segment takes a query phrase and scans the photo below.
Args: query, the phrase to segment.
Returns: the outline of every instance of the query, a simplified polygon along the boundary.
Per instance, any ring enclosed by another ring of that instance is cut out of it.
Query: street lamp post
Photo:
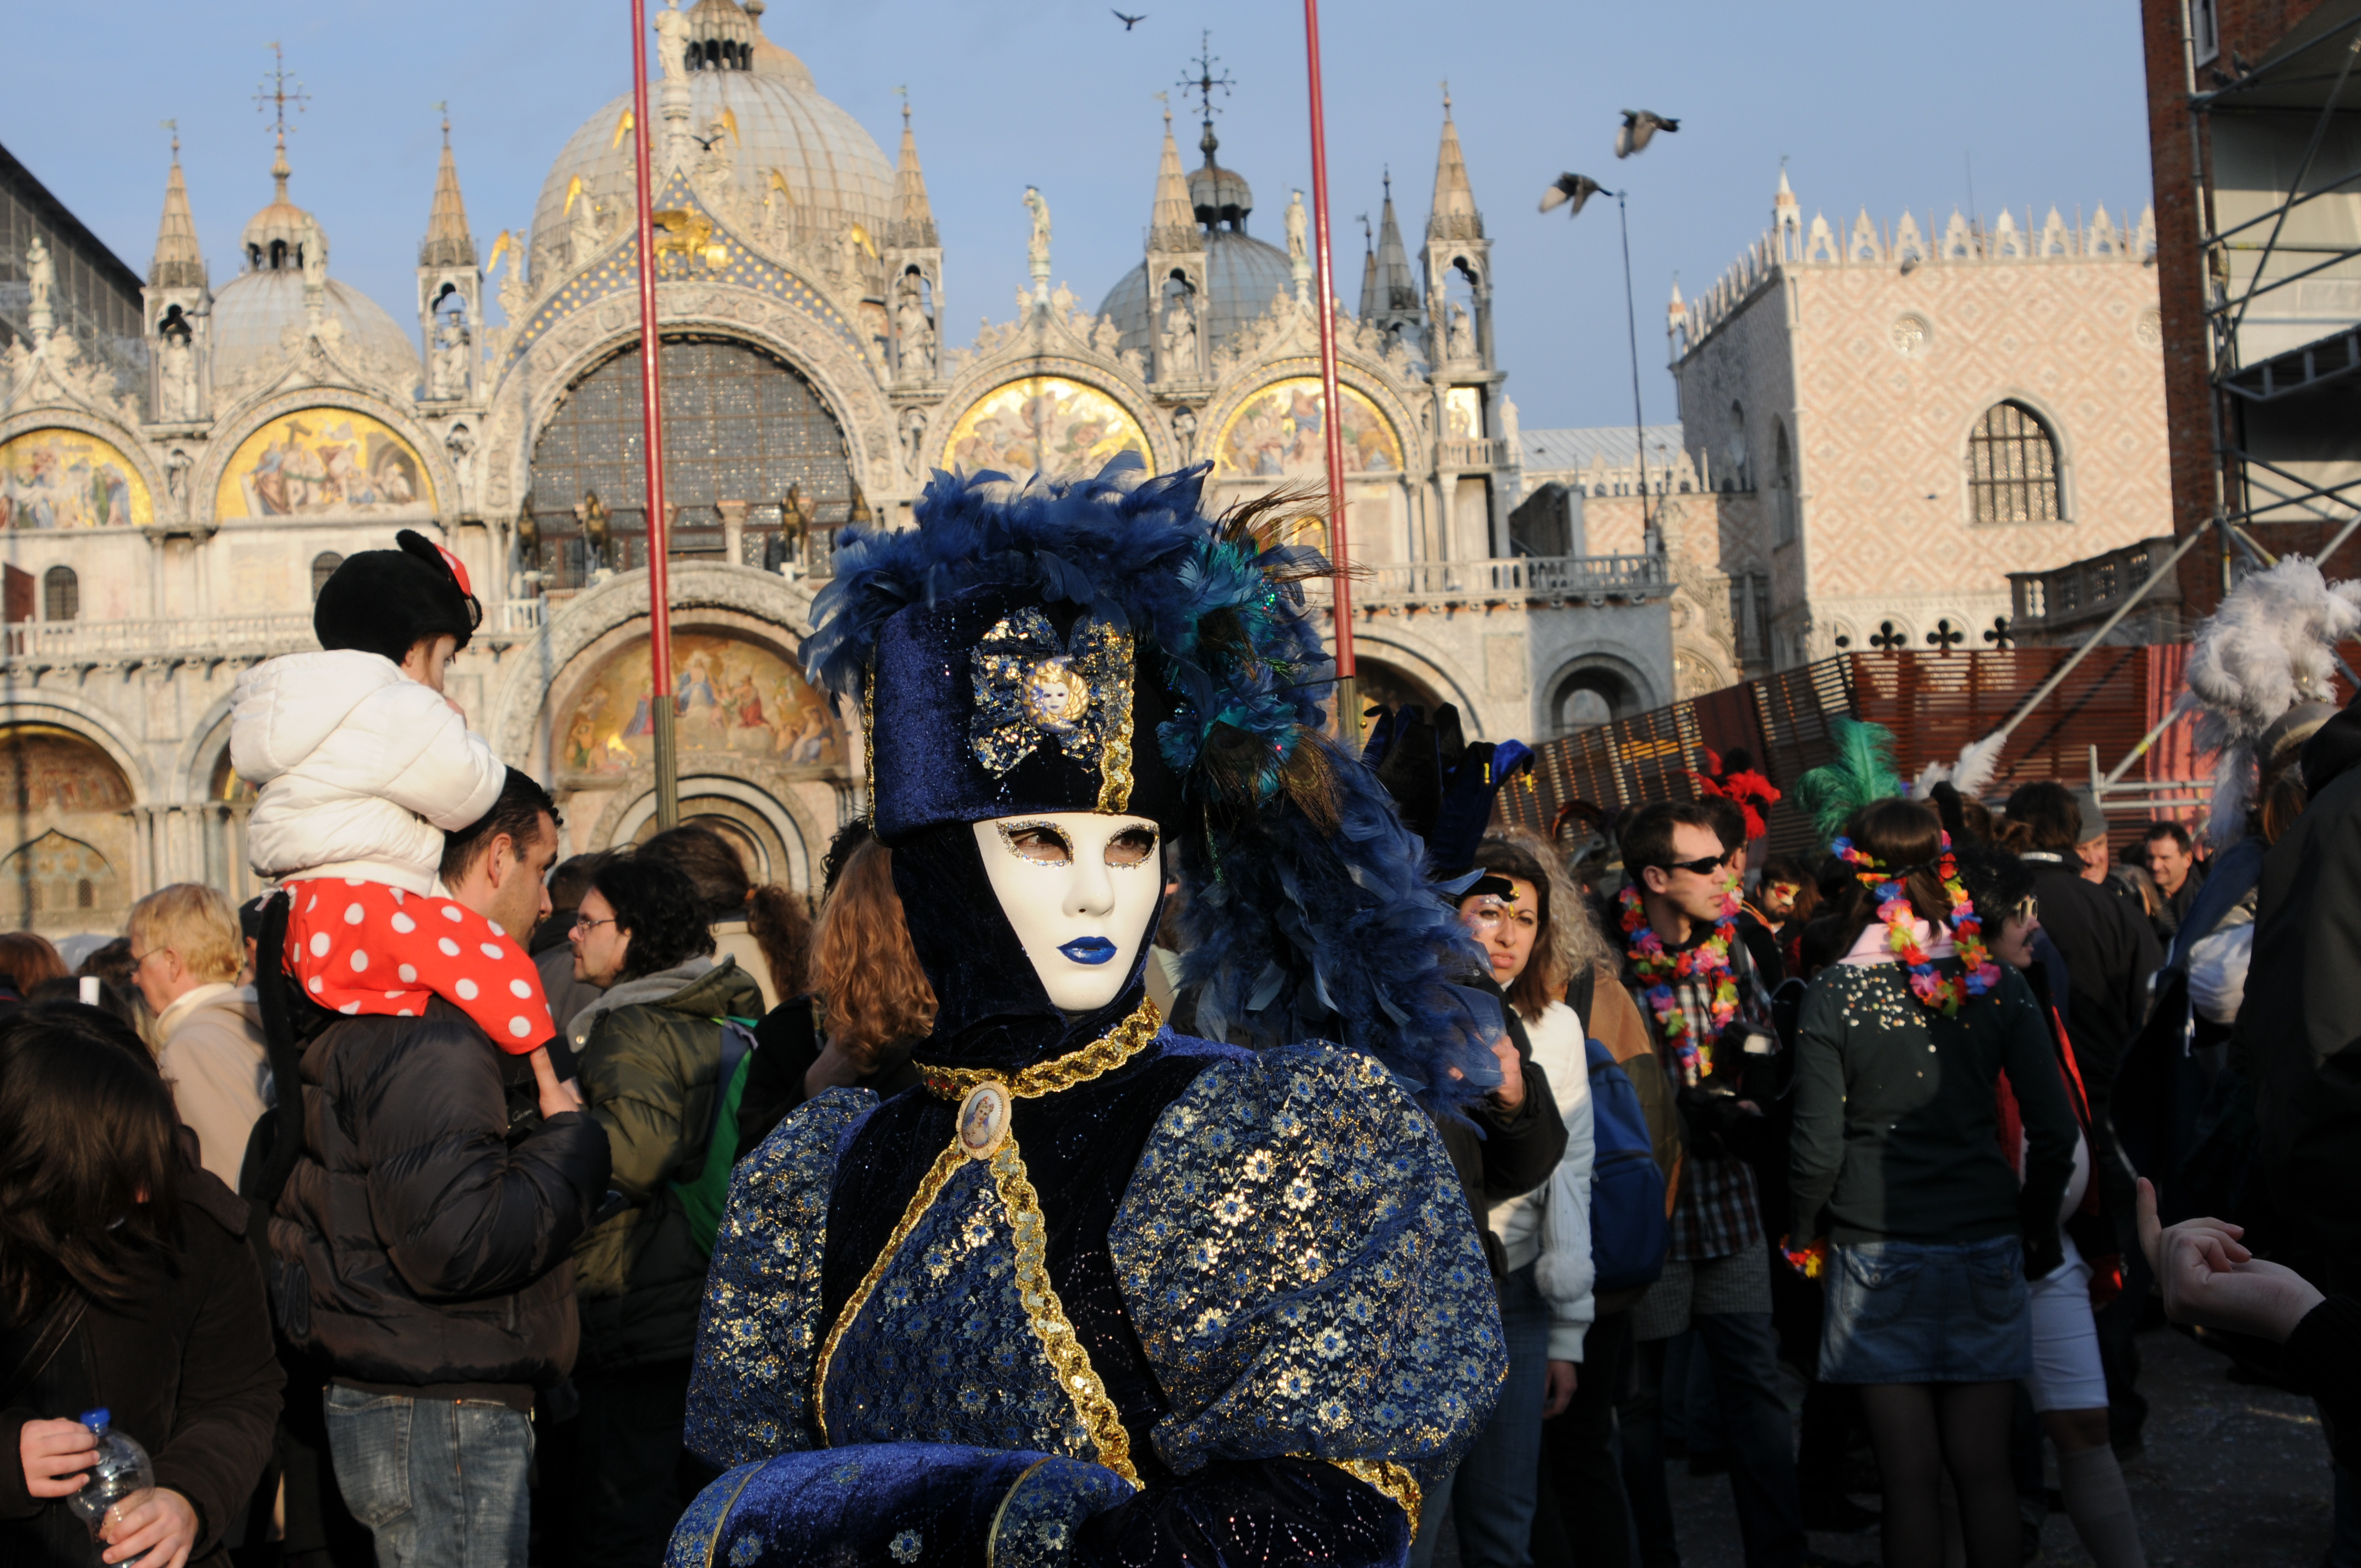
[[[678,826],[679,806],[668,598],[668,521],[665,511],[660,373],[660,345],[653,230],[650,139],[645,39],[648,31],[643,0],[629,0],[632,34],[632,79],[636,227],[650,611],[651,714],[653,729],[658,828]]]

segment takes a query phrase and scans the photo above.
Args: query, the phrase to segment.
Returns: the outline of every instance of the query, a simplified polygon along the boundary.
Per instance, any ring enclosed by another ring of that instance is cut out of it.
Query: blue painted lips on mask
[[[1112,959],[1117,950],[1116,946],[1111,939],[1102,937],[1089,937],[1076,939],[1061,945],[1059,950],[1072,961],[1093,965],[1103,964]]]

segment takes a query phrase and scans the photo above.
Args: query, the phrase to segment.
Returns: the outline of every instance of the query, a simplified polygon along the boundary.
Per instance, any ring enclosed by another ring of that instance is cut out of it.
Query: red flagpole
[[[645,515],[650,599],[651,716],[653,720],[658,824],[661,830],[677,826],[679,814],[668,598],[667,530],[664,495],[658,320],[653,230],[650,146],[653,134],[648,110],[645,0],[631,0],[637,241],[646,508]]]
[[[1361,734],[1348,572],[1349,553],[1344,479],[1345,466],[1334,321],[1335,301],[1329,236],[1323,93],[1317,0],[1305,0],[1312,158],[1312,218],[1316,259],[1323,411],[1334,586],[1334,621],[1337,685],[1335,721],[1340,738],[1357,750]]]

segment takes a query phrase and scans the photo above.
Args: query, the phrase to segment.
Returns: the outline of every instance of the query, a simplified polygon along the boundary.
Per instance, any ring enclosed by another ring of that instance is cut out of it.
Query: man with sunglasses
[[[1627,1473],[1644,1562],[1678,1561],[1665,1478],[1660,1396],[1668,1340],[1686,1330],[1710,1361],[1748,1568],[1795,1568],[1813,1562],[1801,1524],[1790,1415],[1778,1388],[1768,1256],[1753,1170],[1745,1157],[1764,1120],[1746,1091],[1747,1066],[1777,1048],[1767,992],[1736,927],[1738,859],[1707,802],[1674,802],[1642,806],[1620,834],[1631,883],[1619,900],[1626,954],[1624,979],[1678,1092],[1686,1149],[1677,1173],[1665,1273],[1632,1310],[1640,1391],[1623,1409]]]

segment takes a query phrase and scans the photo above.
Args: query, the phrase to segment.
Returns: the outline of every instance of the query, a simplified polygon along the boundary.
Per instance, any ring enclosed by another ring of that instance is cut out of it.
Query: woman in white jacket
[[[1566,1150],[1550,1180],[1531,1193],[1494,1205],[1486,1219],[1507,1253],[1500,1304],[1510,1364],[1494,1415],[1454,1477],[1453,1499],[1461,1558],[1471,1568],[1527,1568],[1538,1492],[1543,1420],[1565,1409],[1576,1388],[1585,1333],[1595,1315],[1588,1219],[1594,1143],[1583,1021],[1564,999],[1568,976],[1586,958],[1587,915],[1563,878],[1553,878],[1545,855],[1527,841],[1495,837],[1481,842],[1475,863],[1484,875],[1462,899],[1461,916],[1485,948],[1493,972],[1525,1034],[1567,1130]],[[1570,906],[1554,916],[1553,904]]]

